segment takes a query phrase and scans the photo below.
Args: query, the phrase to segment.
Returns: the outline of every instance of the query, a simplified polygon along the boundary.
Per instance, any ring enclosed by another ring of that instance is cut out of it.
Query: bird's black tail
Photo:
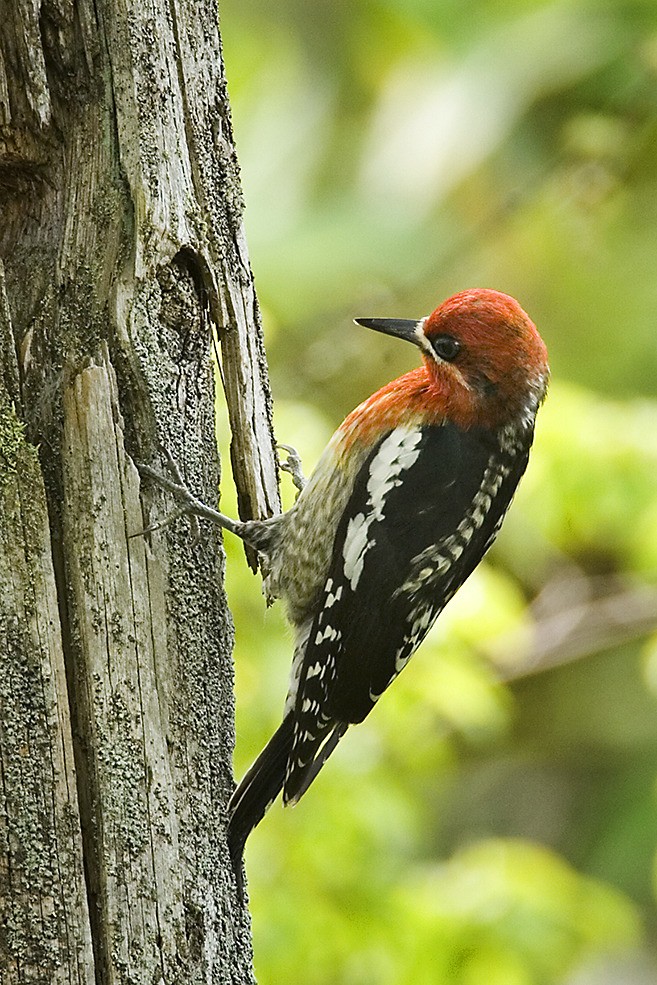
[[[250,833],[263,818],[268,809],[282,788],[284,783],[294,736],[294,717],[290,712],[243,778],[233,794],[228,807],[229,815],[227,835],[228,847],[240,894],[243,889],[243,865],[242,858],[246,840]]]
[[[283,796],[283,804],[295,805],[305,793],[349,727],[349,723],[339,722],[327,722],[313,734],[306,732],[301,741],[298,736],[293,748],[284,785]]]

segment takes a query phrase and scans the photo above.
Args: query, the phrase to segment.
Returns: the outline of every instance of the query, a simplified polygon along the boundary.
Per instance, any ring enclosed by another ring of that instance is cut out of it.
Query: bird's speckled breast
[[[294,506],[277,520],[276,531],[280,548],[272,553],[267,589],[272,596],[281,598],[286,604],[290,621],[296,626],[304,622],[315,605],[324,584],[330,564],[337,528],[352,490],[354,479],[371,450],[371,446],[351,446],[348,456],[343,454],[345,435],[338,429],[333,436]]]

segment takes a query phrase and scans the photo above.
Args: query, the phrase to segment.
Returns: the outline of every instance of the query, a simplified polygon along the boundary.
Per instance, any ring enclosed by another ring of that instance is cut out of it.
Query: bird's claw
[[[177,463],[175,459],[169,451],[164,445],[159,445],[159,449],[165,460],[167,469],[171,474],[178,485],[184,488],[187,488],[185,482],[182,476]]]
[[[147,535],[163,529],[170,525],[183,516],[187,515],[187,511],[183,506],[170,513],[161,521],[151,523],[144,528],[134,533],[129,535],[130,539]]]
[[[148,478],[183,502],[179,507],[166,515],[162,520],[149,524],[146,528],[131,535],[132,537],[143,536],[166,528],[185,516],[189,519],[192,545],[196,545],[200,540],[200,525],[196,509],[200,503],[187,487],[175,459],[165,447],[160,446],[160,450],[165,460],[166,469],[170,472],[172,478],[167,477],[151,466],[141,463],[137,463],[137,468],[141,475]]]
[[[170,478],[149,465],[137,462],[137,468],[141,475],[153,481],[178,499],[181,505],[162,520],[150,525],[133,536],[138,536],[167,527],[183,516],[188,516],[191,529],[191,538],[194,545],[200,541],[200,518],[210,521],[244,538],[245,524],[235,520],[208,506],[196,497],[186,485],[175,460],[165,447],[161,447],[166,467],[172,477]]]
[[[294,486],[300,492],[305,488],[306,480],[302,470],[301,459],[296,449],[292,446],[278,442],[277,448],[285,451],[288,457],[279,463],[280,470],[287,472],[291,475]]]

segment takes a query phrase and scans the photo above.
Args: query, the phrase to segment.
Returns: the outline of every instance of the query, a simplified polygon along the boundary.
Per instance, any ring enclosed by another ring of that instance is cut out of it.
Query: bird
[[[356,318],[356,324],[411,343],[421,351],[422,365],[391,381],[358,405],[336,430],[308,480],[303,480],[293,448],[282,467],[291,472],[300,492],[289,511],[264,520],[236,521],[202,503],[186,488],[170,457],[175,482],[146,465],[141,471],[159,481],[182,501],[181,511],[219,523],[261,553],[268,595],[283,599],[295,636],[291,675],[281,724],[236,788],[228,805],[227,845],[241,891],[245,841],[281,792],[284,805],[300,801],[350,726],[362,722],[408,662],[452,596],[475,569],[495,539],[528,462],[538,410],[546,394],[549,376],[546,347],[533,322],[515,299],[499,291],[478,288],[463,291],[442,302],[429,316],[417,319]]]

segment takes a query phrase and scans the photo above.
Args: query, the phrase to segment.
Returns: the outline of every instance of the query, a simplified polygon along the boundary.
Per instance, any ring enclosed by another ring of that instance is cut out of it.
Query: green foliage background
[[[539,420],[534,458],[498,543],[368,721],[348,735],[306,798],[293,811],[274,806],[246,849],[258,975],[261,985],[653,985],[657,980],[655,897],[657,734],[657,10],[654,1],[541,3],[530,0],[282,0],[222,0],[222,32],[247,208],[247,232],[265,323],[279,439],[298,446],[308,470],[344,414],[373,389],[414,365],[416,351],[351,325],[356,315],[423,316],[448,295],[469,286],[495,287],[517,297],[539,326],[551,353],[553,386]],[[235,772],[240,776],[279,722],[292,648],[281,610],[267,610],[239,545],[229,540],[229,593],[237,627],[238,729]],[[232,506],[230,482],[223,480],[223,508]]]

